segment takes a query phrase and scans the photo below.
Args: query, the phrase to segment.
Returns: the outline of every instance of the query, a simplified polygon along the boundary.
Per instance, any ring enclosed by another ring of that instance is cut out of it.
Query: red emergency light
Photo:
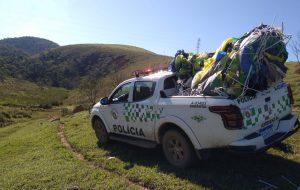
[[[148,75],[157,71],[163,70],[167,70],[168,67],[159,67],[155,68],[147,68],[143,70],[137,70],[133,71],[133,75],[136,77],[140,77],[140,75]]]

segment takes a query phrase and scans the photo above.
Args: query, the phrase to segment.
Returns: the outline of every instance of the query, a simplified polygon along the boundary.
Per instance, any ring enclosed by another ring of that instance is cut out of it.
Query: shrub
[[[10,116],[8,119],[7,114],[8,113],[2,112],[0,112],[0,127],[3,127],[8,124],[12,122],[10,118]]]
[[[61,114],[62,116],[66,116],[70,114],[71,113],[69,109],[67,108],[62,108],[61,110]]]
[[[85,110],[84,106],[80,105],[76,106],[73,110],[73,113],[76,113],[81,112]]]
[[[57,101],[55,101],[50,104],[53,106],[59,106],[61,103]]]
[[[39,108],[46,109],[51,109],[52,108],[52,104],[50,103],[44,103],[46,104],[41,104],[40,103]]]

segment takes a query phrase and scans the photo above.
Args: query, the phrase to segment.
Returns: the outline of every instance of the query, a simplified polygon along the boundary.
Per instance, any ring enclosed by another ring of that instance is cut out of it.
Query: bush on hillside
[[[84,106],[80,105],[78,106],[76,106],[73,110],[72,112],[75,113],[81,112],[85,110]]]
[[[46,109],[51,109],[52,108],[52,104],[50,103],[42,103],[44,104],[40,104],[39,107],[39,108]]]
[[[67,108],[62,108],[61,110],[61,114],[63,117],[71,114],[71,111]]]

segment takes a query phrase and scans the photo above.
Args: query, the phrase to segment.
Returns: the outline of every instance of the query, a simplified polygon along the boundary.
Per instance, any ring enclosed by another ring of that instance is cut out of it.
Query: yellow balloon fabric
[[[222,42],[221,46],[216,50],[214,56],[213,57],[215,60],[219,52],[224,51],[225,51],[225,50],[228,45],[229,44],[230,44],[236,41],[236,38],[235,38],[229,37],[231,38],[228,38]]]
[[[209,71],[212,67],[214,62],[215,62],[215,59],[214,58],[210,58],[208,59],[204,62],[204,66],[202,70],[196,73],[192,81],[191,88],[192,86],[192,89],[196,88],[198,84],[199,84],[201,80]]]
[[[202,70],[196,73],[192,81],[191,88],[193,89],[197,88],[198,85],[203,78],[210,70],[213,66],[216,60],[216,58],[219,52],[224,51],[226,51],[225,50],[229,43],[230,44],[236,41],[236,38],[227,38],[226,40],[222,42],[221,46],[216,50],[214,55],[213,57],[208,59],[204,62],[204,66]]]

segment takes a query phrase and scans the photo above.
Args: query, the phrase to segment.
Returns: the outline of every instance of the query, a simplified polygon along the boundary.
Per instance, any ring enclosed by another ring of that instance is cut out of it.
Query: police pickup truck
[[[92,126],[95,132],[100,144],[106,143],[110,140],[114,140],[123,142],[146,148],[154,148],[156,145],[161,144],[166,158],[172,165],[182,168],[190,166],[197,158],[201,158],[201,152],[207,152],[207,150],[218,148],[228,148],[235,151],[246,152],[253,152],[262,151],[279,142],[291,135],[298,129],[298,119],[291,109],[293,100],[291,91],[288,84],[281,82],[276,86],[264,91],[256,93],[255,96],[246,96],[235,99],[230,99],[219,96],[178,96],[177,79],[173,72],[161,71],[145,76],[132,78],[121,83],[112,92],[110,96],[104,98],[92,108],[91,115]]]

